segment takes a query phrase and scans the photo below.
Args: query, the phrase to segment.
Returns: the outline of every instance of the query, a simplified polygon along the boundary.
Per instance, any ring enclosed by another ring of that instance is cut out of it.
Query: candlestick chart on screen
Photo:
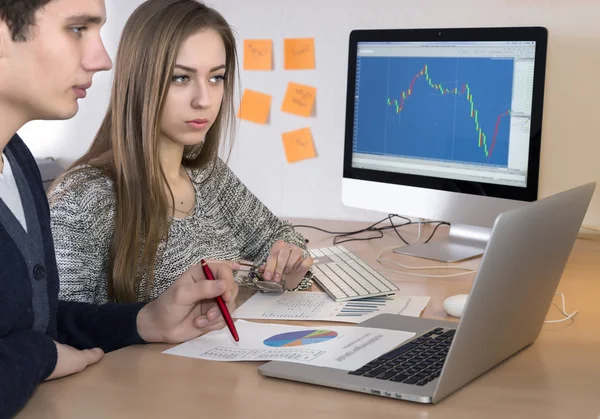
[[[423,57],[361,57],[358,62],[355,107],[356,135],[354,141],[354,151],[359,153],[507,167],[508,163],[510,128],[510,110],[514,72],[513,59]]]

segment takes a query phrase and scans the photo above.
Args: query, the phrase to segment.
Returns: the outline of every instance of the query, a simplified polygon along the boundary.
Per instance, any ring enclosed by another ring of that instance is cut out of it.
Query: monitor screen
[[[356,58],[354,85],[351,168],[404,174],[519,188],[528,188],[528,177],[536,48],[536,41],[358,41],[355,47]]]

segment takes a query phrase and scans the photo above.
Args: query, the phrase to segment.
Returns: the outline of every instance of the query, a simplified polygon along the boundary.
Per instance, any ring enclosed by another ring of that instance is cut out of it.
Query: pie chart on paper
[[[291,332],[275,335],[266,339],[263,343],[268,346],[275,347],[285,347],[300,346],[325,342],[333,339],[338,336],[338,333],[334,331],[324,330],[305,330],[301,331]]]

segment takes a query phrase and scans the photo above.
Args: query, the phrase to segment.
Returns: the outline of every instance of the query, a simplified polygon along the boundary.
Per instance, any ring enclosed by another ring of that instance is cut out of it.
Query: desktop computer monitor
[[[343,205],[451,223],[450,232],[443,240],[397,248],[397,252],[447,262],[459,261],[483,254],[494,220],[500,212],[537,200],[547,42],[547,29],[540,27],[507,27],[499,28],[408,29],[392,30],[353,30],[349,38],[346,121],[342,190]]]

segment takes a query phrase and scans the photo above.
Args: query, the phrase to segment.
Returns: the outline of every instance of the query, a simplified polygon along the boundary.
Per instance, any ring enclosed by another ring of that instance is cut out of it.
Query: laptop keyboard
[[[436,328],[417,338],[373,360],[356,371],[350,371],[349,374],[422,386],[439,377],[456,329]]]

